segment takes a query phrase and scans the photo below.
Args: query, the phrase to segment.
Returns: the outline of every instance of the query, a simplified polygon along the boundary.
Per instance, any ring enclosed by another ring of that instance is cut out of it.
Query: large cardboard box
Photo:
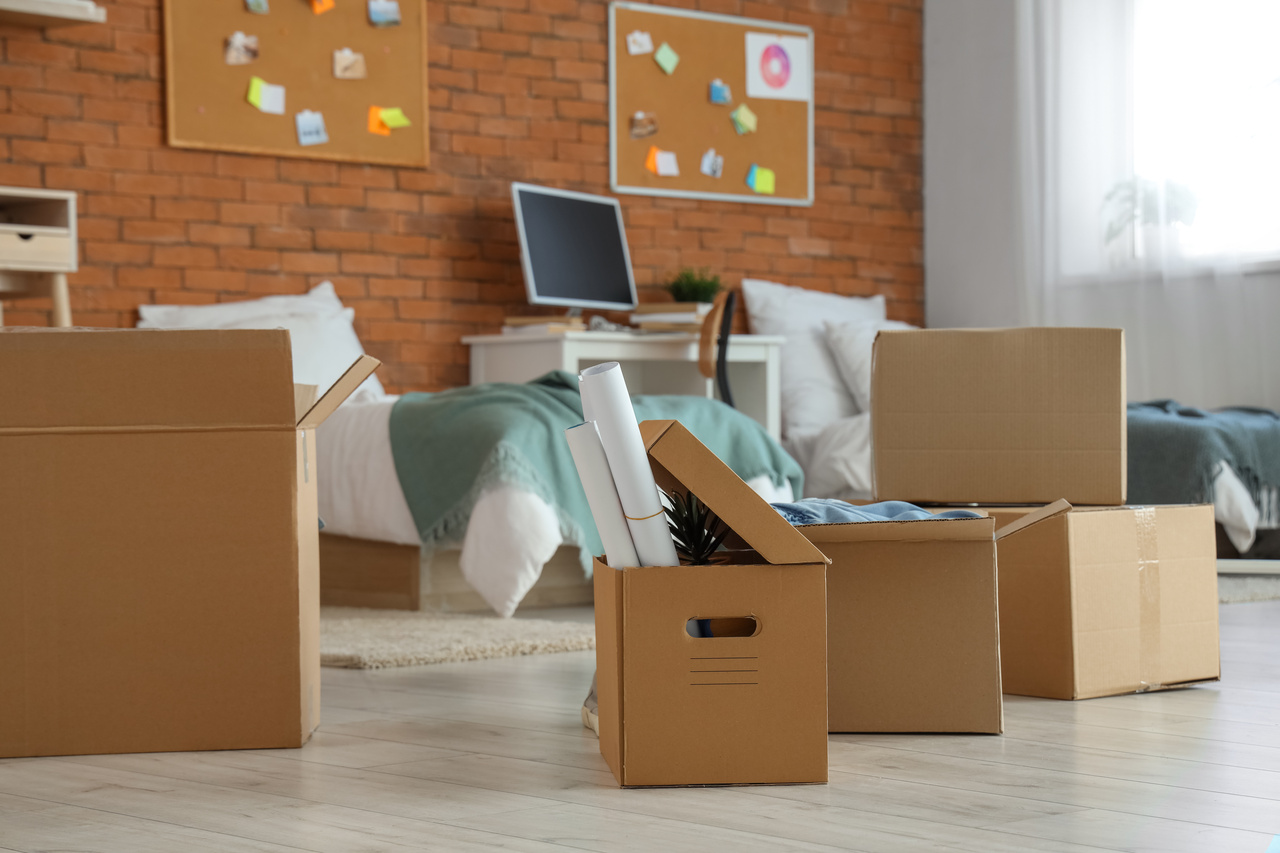
[[[874,487],[877,498],[940,503],[1047,503],[1062,497],[1076,504],[1123,505],[1127,482],[1124,330],[1084,328],[1024,328],[1020,329],[887,331],[878,334],[873,354],[872,407]]]
[[[1073,508],[1067,501],[1058,501],[997,530],[1003,685],[1007,693],[1063,699],[1078,699],[1170,688],[1219,679],[1218,606],[1213,506],[1209,505]]]
[[[723,565],[613,568],[596,559],[594,566],[600,749],[621,786],[652,786],[827,782],[826,558],[677,421],[644,421],[640,426],[657,482],[667,491],[691,491],[749,546]],[[693,638],[685,627],[690,619],[713,619],[713,638]]]
[[[1003,717],[994,525],[989,517],[806,525],[796,528],[833,561],[827,570],[828,724],[830,732],[939,732],[1002,733]]]
[[[366,356],[313,405],[293,387],[287,331],[30,330],[0,332],[0,700],[0,757],[301,746],[319,722],[319,690],[316,456],[313,430],[378,364]]]

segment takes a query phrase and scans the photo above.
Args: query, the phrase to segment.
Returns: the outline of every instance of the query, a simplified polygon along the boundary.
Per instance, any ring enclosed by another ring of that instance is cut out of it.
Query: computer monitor
[[[528,298],[531,304],[568,306],[572,308],[631,309],[637,304],[635,283],[619,203],[616,199],[516,182],[512,184],[512,195]]]

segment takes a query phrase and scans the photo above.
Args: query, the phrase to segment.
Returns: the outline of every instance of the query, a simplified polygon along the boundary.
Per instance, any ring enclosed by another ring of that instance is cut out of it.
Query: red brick
[[[154,263],[160,266],[192,267],[201,268],[212,268],[217,266],[217,254],[214,249],[206,247],[186,245],[187,246],[159,246],[155,247]]]
[[[251,242],[251,233],[248,228],[193,222],[188,227],[189,238],[193,243],[223,246],[249,246]]]
[[[220,293],[233,292],[244,292],[247,288],[246,275],[244,271],[238,270],[210,269],[189,269],[184,271],[184,286],[189,289],[215,291]]]
[[[305,229],[301,229],[274,227],[259,227],[254,229],[253,238],[253,245],[262,248],[310,250],[313,243],[312,231]]]
[[[34,114],[43,117],[78,117],[80,113],[79,98],[71,96],[26,90],[16,89],[10,92],[11,105],[14,112]]]
[[[160,220],[199,221],[216,221],[219,213],[216,202],[187,199],[156,199],[154,214],[155,218]]]
[[[186,242],[186,225],[179,222],[142,221],[124,221],[123,226],[123,239],[128,242],[155,243],[168,243],[173,244]]]
[[[339,270],[338,255],[329,253],[309,252],[283,252],[281,258],[281,268],[287,272],[310,273],[333,273]]]
[[[222,202],[220,212],[220,218],[222,222],[229,224],[274,225],[280,223],[280,208],[274,204]]]

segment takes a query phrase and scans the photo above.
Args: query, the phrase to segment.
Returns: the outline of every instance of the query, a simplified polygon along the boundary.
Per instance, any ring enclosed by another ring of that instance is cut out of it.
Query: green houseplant
[[[727,526],[704,504],[692,493],[666,492],[670,505],[663,507],[678,554],[691,565],[708,565],[729,531]]]
[[[708,268],[699,269],[683,268],[666,287],[676,303],[711,302],[722,287],[719,275],[711,275]]]

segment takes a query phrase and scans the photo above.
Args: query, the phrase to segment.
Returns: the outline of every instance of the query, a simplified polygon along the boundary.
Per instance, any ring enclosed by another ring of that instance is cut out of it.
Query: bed
[[[559,371],[529,383],[474,386],[433,394],[388,395],[372,376],[317,432],[319,508],[323,525],[321,552],[322,596],[329,603],[465,610],[487,607],[506,617],[525,601],[557,605],[590,600],[590,556],[601,548],[562,431],[582,420],[576,377]],[[303,294],[200,306],[141,306],[140,328],[287,328],[291,333],[295,382],[327,388],[363,351],[352,325],[352,311],[343,305],[328,281]],[[768,500],[783,501],[799,496],[803,472],[757,422],[717,401],[685,396],[636,397],[638,418],[678,418]]]
[[[496,483],[480,490],[464,526],[438,537],[430,535],[424,548],[422,527],[415,519],[401,484],[392,445],[390,422],[398,397],[377,400],[351,402],[339,408],[317,432],[319,505],[326,535],[346,538],[341,545],[330,539],[322,548],[322,573],[342,572],[333,561],[348,565],[363,554],[387,552],[372,543],[386,543],[404,548],[398,577],[406,584],[414,583],[413,562],[418,561],[418,607],[472,610],[479,601],[506,617],[532,595],[532,605],[558,605],[590,602],[589,569],[580,556],[581,538],[567,528],[552,499],[516,484]],[[639,413],[683,413],[690,404],[708,410],[702,421],[719,420],[727,431],[753,432],[764,429],[711,400],[655,396],[636,398]],[[801,472],[779,453],[770,463],[771,473],[745,474],[748,484],[769,501],[791,500]],[[348,590],[359,582],[334,579]],[[576,521],[584,527],[590,521],[578,512]],[[714,445],[717,437],[704,434],[703,439]],[[326,551],[332,559],[327,567],[323,558]],[[402,600],[407,604],[413,595],[405,593]],[[341,603],[357,603],[349,596]]]
[[[748,278],[742,284],[753,332],[786,336],[782,353],[783,445],[805,470],[806,496],[859,501],[873,500],[870,379],[872,346],[878,331],[913,327],[885,319],[883,299],[819,293]],[[1247,559],[1224,566],[1224,571],[1262,571],[1257,560],[1280,557],[1280,416],[1266,410],[1242,409],[1208,412],[1167,400],[1129,406],[1129,503],[1213,503],[1219,528],[1220,557]]]

